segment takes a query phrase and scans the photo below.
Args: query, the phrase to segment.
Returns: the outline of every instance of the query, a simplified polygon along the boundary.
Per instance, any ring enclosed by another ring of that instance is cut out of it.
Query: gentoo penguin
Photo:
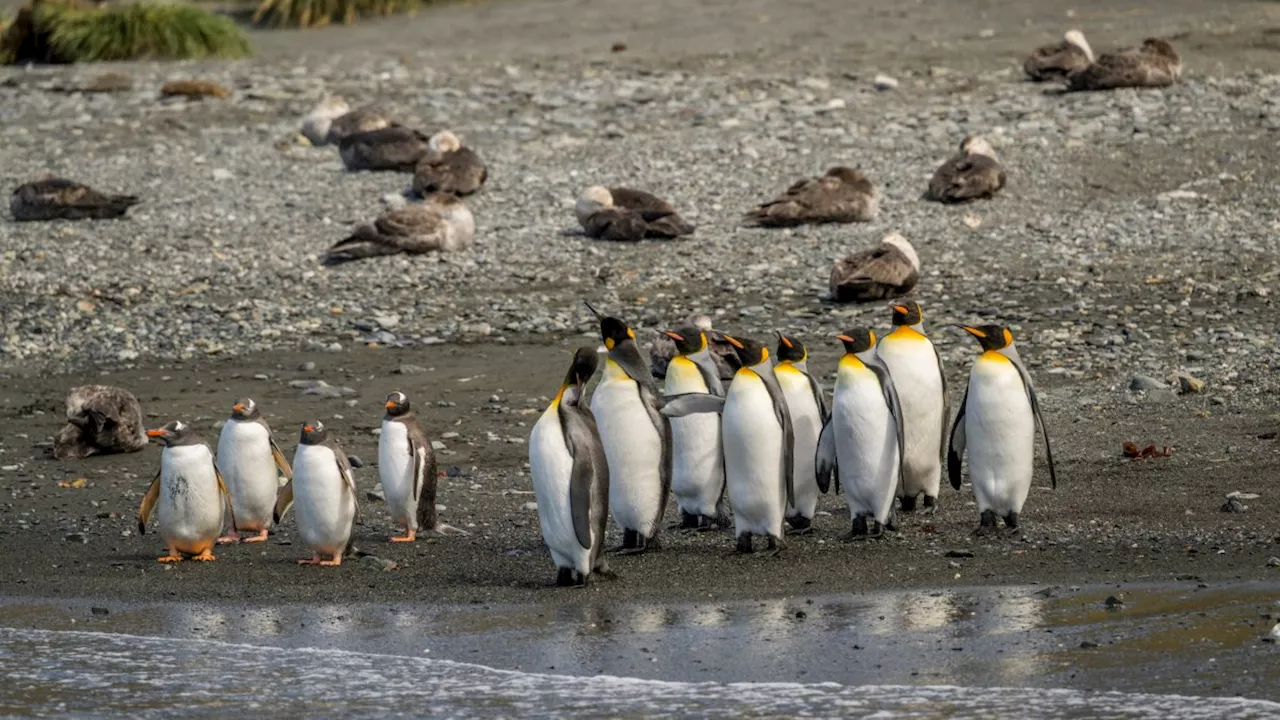
[[[880,300],[903,295],[911,291],[918,282],[920,266],[919,257],[910,242],[899,233],[893,232],[883,237],[878,247],[853,253],[834,262],[829,281],[831,299],[837,302],[856,302]]]
[[[590,347],[577,349],[569,370],[557,394],[534,426],[529,441],[530,466],[543,538],[558,569],[557,586],[586,585],[592,573],[608,573],[608,565],[603,553],[609,508],[609,472],[608,463],[594,417],[581,403],[585,387],[598,367],[598,352]]]
[[[156,559],[160,562],[180,562],[185,555],[200,561],[212,561],[216,559],[211,551],[222,528],[224,517],[224,498],[229,508],[231,500],[210,448],[183,421],[172,421],[161,428],[145,431],[148,437],[160,439],[164,443],[159,471],[146,492],[140,508],[138,524],[139,535],[144,534],[152,510],[156,511],[161,536],[168,546],[168,554]],[[232,508],[231,519],[234,525],[235,515]]]
[[[713,524],[727,526],[728,519],[724,502],[725,478],[720,430],[720,416],[714,412],[670,419],[673,457],[671,488],[681,515],[681,527],[688,529],[709,529]],[[664,393],[669,396],[691,393],[709,393],[723,398],[725,391],[704,332],[692,325],[662,332],[675,343],[676,354],[667,366],[664,382]]]
[[[894,383],[889,373],[876,356],[876,338],[874,332],[865,328],[856,328],[837,336],[847,350],[839,363],[830,420],[822,432],[817,455],[818,483],[824,492],[829,488],[832,474],[836,473],[836,482],[843,488],[852,519],[852,529],[847,539],[859,539],[882,536],[884,528],[893,530],[893,502],[902,481],[900,456],[904,435],[903,417]]]
[[[487,167],[476,152],[461,144],[460,140],[450,131],[444,130],[432,135],[428,142],[429,151],[420,159],[414,171],[413,188],[416,193],[424,197],[436,193],[451,193],[458,196],[464,196],[477,192],[487,179]]]
[[[148,444],[140,404],[135,396],[125,389],[112,386],[90,385],[73,387],[65,399],[66,424],[54,438],[54,455],[56,459],[81,458],[93,455],[133,452],[141,450]]]
[[[1043,435],[1052,486],[1056,489],[1056,473],[1047,431],[1031,379],[1016,350],[1012,333],[1008,328],[996,325],[960,326],[977,339],[983,351],[973,365],[965,395],[951,429],[947,460],[948,474],[952,487],[961,488],[961,462],[967,449],[969,456],[969,475],[980,514],[979,535],[994,531],[1000,517],[1011,534],[1018,531],[1019,517],[1030,488],[1033,472],[1035,431],[1037,423]]]
[[[794,226],[807,223],[836,223],[869,222],[878,215],[878,191],[859,170],[846,167],[831,167],[823,177],[800,180],[787,189],[783,194],[748,213],[747,218],[759,226],[776,227]]]
[[[820,434],[829,414],[823,391],[817,381],[807,370],[807,348],[799,339],[778,332],[779,340],[776,351],[777,362],[774,367],[774,374],[785,397],[794,432],[794,502],[786,507],[786,521],[795,534],[809,533],[817,505],[819,490],[816,479],[815,458]]]
[[[32,221],[99,219],[111,219],[123,217],[128,209],[140,201],[136,196],[103,194],[83,184],[68,179],[47,176],[42,179],[22,184],[12,192],[10,207],[13,218],[17,222]]]
[[[429,151],[429,137],[415,129],[393,124],[380,129],[348,135],[339,144],[340,155],[347,169],[351,171],[382,171],[413,172],[419,162]]]
[[[1034,51],[1024,62],[1023,69],[1030,79],[1037,82],[1064,78],[1073,72],[1086,68],[1094,59],[1093,51],[1082,33],[1074,29],[1065,33],[1064,38],[1061,42],[1040,47]]]
[[[300,440],[293,459],[294,479],[283,488],[277,501],[274,517],[276,524],[296,500],[296,523],[299,536],[314,554],[311,558],[298,560],[299,564],[334,566],[340,565],[344,554],[351,546],[352,525],[359,515],[356,486],[346,454],[320,421],[312,421],[303,425]]]
[[[1138,48],[1103,54],[1087,67],[1067,75],[1067,91],[1094,91],[1128,87],[1164,87],[1172,85],[1181,78],[1182,66],[1180,57],[1172,45],[1163,39],[1149,38]]]
[[[969,135],[961,143],[959,153],[941,165],[930,180],[926,194],[927,199],[945,203],[959,203],[981,198],[990,198],[1005,186],[1006,176],[995,151],[985,138]]]
[[[671,204],[647,192],[619,187],[592,186],[583,191],[575,204],[575,215],[589,237],[613,241],[637,242],[645,238],[671,239],[694,233],[695,227],[680,216]]]
[[[743,367],[736,374],[724,399],[708,394],[692,393],[669,398],[662,412],[672,418],[707,412],[721,412],[727,490],[733,510],[738,552],[749,553],[753,551],[752,539],[755,534],[768,537],[769,548],[780,552],[783,546],[783,523],[786,507],[795,505],[794,478],[794,433],[786,398],[773,371],[773,361],[767,346],[752,340],[741,340],[724,335],[738,350]]]
[[[601,315],[588,305],[599,318],[601,335],[607,354],[602,378],[593,393],[590,406],[597,423],[608,463],[610,481],[609,504],[614,521],[623,531],[622,552],[637,553],[656,545],[672,477],[672,440],[670,422],[659,411],[662,400],[655,382],[637,346],[634,331],[619,318]]]
[[[351,235],[335,244],[320,257],[323,265],[334,265],[363,258],[399,254],[421,254],[434,251],[453,251],[469,247],[474,239],[475,223],[473,214],[462,200],[450,194],[435,194],[420,203],[409,203],[392,207],[381,214],[374,223],[359,226]]]
[[[713,329],[711,319],[705,315],[690,315],[681,323],[685,326],[690,326],[702,332],[706,338],[711,356],[723,385],[731,380],[740,366],[740,362],[735,348]],[[654,378],[664,379],[670,362],[677,354],[676,343],[668,336],[662,333],[656,333],[655,339],[651,342],[649,350],[649,360]]]
[[[238,400],[220,433],[217,449],[216,463],[229,489],[234,506],[237,510],[235,522],[227,535],[219,539],[219,543],[246,542],[261,542],[267,539],[277,495],[280,488],[279,475],[292,479],[292,469],[273,437],[270,428],[253,399],[245,397]],[[238,534],[242,531],[257,533],[244,538]]]
[[[903,483],[899,490],[901,509],[905,512],[913,511],[921,493],[926,512],[933,512],[938,498],[943,454],[949,416],[948,390],[940,356],[930,339],[924,334],[923,317],[920,305],[913,301],[891,303],[893,331],[877,343],[876,354],[890,374],[898,393],[905,433],[902,462]]]
[[[449,532],[464,534],[468,533],[439,521],[436,506],[438,468],[431,442],[412,409],[406,394],[397,391],[388,395],[385,402],[386,413],[382,421],[378,454],[380,479],[392,521],[405,527],[405,535],[391,537],[390,542],[414,542],[418,532],[437,534]]]

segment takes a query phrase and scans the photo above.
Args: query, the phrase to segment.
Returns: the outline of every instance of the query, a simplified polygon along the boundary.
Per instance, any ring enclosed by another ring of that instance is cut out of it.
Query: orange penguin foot
[[[216,557],[212,554],[210,549],[206,548],[201,552],[191,557],[192,560],[206,562],[211,561],[215,561]]]
[[[238,534],[234,529],[231,532],[224,536],[217,538],[217,544],[233,544],[239,542],[240,538]]]
[[[332,560],[319,560],[316,564],[323,566],[340,566],[342,561],[342,556],[340,552],[333,555]]]
[[[161,563],[175,563],[180,562],[184,559],[180,553],[171,550],[168,555],[159,557],[156,560]]]
[[[300,559],[296,561],[300,565],[318,565],[323,563],[320,554],[313,554],[312,558],[306,559]]]
[[[256,535],[249,536],[241,538],[241,543],[252,543],[263,542],[268,539],[268,529],[264,529],[259,531]]]
[[[389,541],[393,543],[414,542],[416,539],[416,529],[406,528],[406,533],[401,536],[393,536],[389,538]]]

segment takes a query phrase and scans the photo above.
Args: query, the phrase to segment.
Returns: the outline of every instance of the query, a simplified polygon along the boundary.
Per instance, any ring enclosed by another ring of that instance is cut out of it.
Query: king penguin
[[[822,431],[817,459],[819,487],[825,492],[829,486],[832,474],[843,488],[852,519],[852,529],[847,539],[859,539],[882,536],[884,529],[894,529],[892,522],[893,503],[902,479],[900,456],[904,435],[903,418],[896,390],[888,370],[880,362],[875,353],[876,338],[874,332],[865,328],[856,328],[838,336],[846,351],[839,364],[833,397],[831,418]]]
[[[682,516],[681,528],[705,530],[715,525],[726,526],[728,522],[724,499],[725,478],[720,430],[720,417],[718,413],[702,413],[670,420],[672,437],[672,492]],[[664,393],[669,396],[691,393],[706,393],[722,398],[725,393],[705,332],[692,325],[662,332],[675,342],[676,354],[669,363],[665,378]]]
[[[1044,440],[1052,487],[1056,489],[1056,474],[1048,434],[1031,379],[1015,348],[1013,335],[1008,328],[996,325],[959,326],[977,339],[983,351],[973,365],[965,395],[951,430],[947,459],[948,474],[952,487],[961,488],[961,462],[967,449],[969,456],[969,475],[980,514],[980,525],[976,532],[981,535],[994,531],[1000,517],[1011,534],[1018,532],[1020,514],[1030,488],[1033,472],[1035,430],[1038,423]]]
[[[598,368],[598,352],[591,347],[577,349],[569,370],[557,394],[534,426],[529,441],[529,460],[543,538],[558,569],[557,586],[585,586],[593,574],[608,574],[608,566],[603,553],[609,509],[609,467],[594,416],[581,403],[586,385]]]
[[[816,509],[819,491],[816,479],[815,460],[819,437],[828,416],[824,394],[819,384],[807,369],[807,349],[803,343],[794,337],[779,333],[774,373],[785,397],[794,430],[794,504],[789,504],[786,510],[786,521],[794,534],[806,534],[812,532],[812,522]]]
[[[693,393],[670,398],[662,412],[671,417],[718,411],[722,413],[722,437],[727,489],[733,511],[738,553],[753,552],[753,535],[767,536],[769,548],[779,552],[783,546],[783,520],[787,506],[794,505],[794,432],[785,396],[773,371],[773,362],[767,347],[753,340],[739,340],[724,334],[723,338],[734,346],[742,365],[733,378],[724,399],[709,394]]]
[[[438,475],[437,461],[429,438],[422,427],[405,394],[397,391],[388,395],[384,404],[386,411],[382,421],[378,453],[379,475],[393,523],[401,525],[405,531],[404,535],[389,537],[390,542],[414,542],[418,532],[437,534],[453,533],[469,534],[439,521],[436,506]]]
[[[245,542],[249,543],[266,541],[272,523],[273,511],[280,485],[280,475],[287,480],[292,478],[291,467],[274,439],[270,428],[253,399],[246,397],[238,400],[232,409],[232,413],[220,432],[217,449],[216,464],[227,484],[236,512],[236,520],[227,535],[218,539],[219,543]],[[242,531],[255,533],[246,537],[239,536]]]
[[[587,305],[599,319],[601,336],[607,354],[603,375],[592,396],[590,407],[596,420],[608,463],[610,480],[609,505],[615,522],[623,531],[622,553],[642,553],[656,546],[672,478],[672,447],[670,422],[660,412],[662,397],[637,345],[635,332],[621,319],[602,315]]]
[[[172,421],[161,428],[146,431],[147,437],[160,439],[164,445],[161,454],[160,469],[146,492],[140,508],[138,524],[139,535],[144,534],[151,513],[155,509],[161,536],[168,546],[168,554],[156,559],[160,562],[180,562],[185,555],[199,561],[212,561],[216,559],[211,551],[222,529],[224,518],[224,498],[230,508],[230,496],[209,446],[183,421]],[[234,527],[236,517],[232,508],[231,520]]]
[[[877,356],[888,369],[897,389],[902,409],[905,438],[903,457],[903,482],[898,495],[902,512],[912,512],[921,493],[926,514],[934,512],[939,492],[942,463],[949,414],[947,385],[940,356],[930,339],[924,333],[921,305],[913,301],[891,303],[893,331],[877,343]]]
[[[276,504],[275,521],[279,520],[296,500],[296,523],[300,539],[314,552],[311,558],[298,560],[299,564],[331,566],[341,565],[343,555],[351,548],[352,526],[359,513],[355,483],[347,457],[336,439],[330,437],[322,422],[313,421],[303,425],[293,462],[294,479],[283,488]]]

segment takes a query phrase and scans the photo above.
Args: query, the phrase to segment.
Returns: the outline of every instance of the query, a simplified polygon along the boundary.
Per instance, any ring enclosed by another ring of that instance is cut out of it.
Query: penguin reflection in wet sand
[[[570,368],[556,396],[534,426],[529,441],[530,467],[543,537],[558,569],[557,586],[585,586],[592,574],[609,572],[603,552],[609,508],[609,467],[594,417],[581,403],[586,385],[598,367],[598,352],[590,347],[577,349]]]
[[[903,512],[912,512],[922,493],[925,512],[932,513],[936,509],[949,414],[947,384],[938,352],[924,332],[922,309],[914,300],[891,304],[893,330],[876,345],[877,356],[888,369],[896,387],[902,408],[905,439],[903,454],[903,483],[898,491]]]
[[[600,331],[607,354],[603,376],[593,393],[590,406],[598,426],[608,463],[610,479],[609,505],[616,524],[623,530],[622,553],[638,553],[654,547],[660,529],[672,476],[672,440],[670,423],[659,411],[662,399],[652,375],[637,346],[635,332],[617,317],[603,316],[588,305],[600,321]]]
[[[390,542],[414,542],[418,532],[441,534],[448,532],[463,534],[468,533],[439,521],[436,508],[438,469],[436,458],[429,438],[419,422],[406,395],[401,392],[393,392],[387,396],[385,403],[386,412],[382,421],[378,453],[380,479],[392,521],[404,527],[405,535],[391,537]]]
[[[786,521],[794,534],[806,534],[812,531],[812,522],[816,509],[819,491],[816,479],[815,459],[820,433],[827,419],[827,408],[823,392],[817,381],[807,370],[807,348],[796,338],[780,333],[777,349],[777,363],[774,368],[775,375],[786,399],[794,431],[794,504],[789,504],[786,510]]]
[[[1030,488],[1033,472],[1035,430],[1038,423],[1043,436],[1052,486],[1056,489],[1056,474],[1047,431],[1031,379],[1016,350],[1012,333],[1008,328],[996,325],[959,326],[977,339],[983,351],[973,365],[965,395],[951,430],[947,459],[948,474],[952,487],[961,488],[961,462],[967,449],[969,456],[969,475],[980,514],[980,525],[976,532],[980,535],[995,531],[1000,517],[1011,534],[1018,532],[1020,514]]]
[[[314,420],[303,426],[293,462],[294,479],[284,487],[277,501],[274,518],[277,523],[295,501],[297,505],[296,521],[299,537],[313,552],[312,558],[298,560],[299,564],[337,566],[351,545],[352,526],[359,514],[355,483],[347,457],[336,439],[330,437],[323,423]]]
[[[183,421],[173,421],[160,428],[146,431],[147,437],[160,439],[164,444],[161,454],[160,470],[149,486],[141,505],[138,524],[139,534],[144,534],[152,510],[156,512],[161,535],[168,547],[168,554],[156,559],[160,562],[179,562],[189,555],[193,560],[212,561],[216,559],[211,551],[222,528],[224,517],[224,498],[229,507],[230,497],[209,447]],[[234,526],[235,516],[232,510],[231,517]]]
[[[753,340],[740,340],[723,335],[737,350],[743,367],[736,374],[724,399],[705,394],[693,393],[670,398],[662,413],[675,417],[719,410],[722,414],[722,437],[728,494],[733,510],[738,552],[753,552],[753,535],[767,535],[770,550],[780,551],[783,546],[783,521],[786,508],[794,505],[794,432],[785,396],[777,380],[768,348]]]
[[[672,490],[682,517],[681,528],[705,530],[714,525],[727,526],[728,518],[724,502],[725,478],[720,430],[720,416],[714,412],[670,419],[673,445]],[[704,331],[690,325],[662,332],[675,343],[676,354],[667,366],[664,389],[667,396],[691,393],[706,393],[722,398],[725,392]]]
[[[846,539],[858,539],[883,536],[883,529],[893,530],[893,502],[902,481],[900,450],[904,445],[903,417],[894,383],[888,370],[875,355],[876,336],[870,329],[856,328],[836,337],[844,344],[846,353],[839,362],[830,420],[822,432],[817,457],[819,487],[826,492],[833,474],[844,490],[852,518],[852,530]]]
[[[233,407],[231,416],[221,429],[217,450],[216,464],[225,479],[234,505],[237,509],[235,521],[227,535],[218,539],[218,543],[261,542],[267,539],[277,495],[280,488],[279,475],[292,479],[291,467],[273,438],[271,431],[254,400],[248,397],[239,399]],[[240,531],[247,531],[255,534],[241,538]]]

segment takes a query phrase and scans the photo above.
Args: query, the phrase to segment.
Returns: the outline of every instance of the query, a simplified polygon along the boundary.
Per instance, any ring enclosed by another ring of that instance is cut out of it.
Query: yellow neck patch
[[[885,339],[904,340],[923,340],[928,338],[924,334],[916,330],[914,326],[909,326],[903,325],[894,329]]]
[[[979,361],[992,362],[1011,364],[1012,362],[1008,357],[996,350],[987,350],[979,357]]]
[[[864,362],[853,353],[847,353],[841,357],[839,364],[842,368],[857,369],[862,369],[866,367]]]

